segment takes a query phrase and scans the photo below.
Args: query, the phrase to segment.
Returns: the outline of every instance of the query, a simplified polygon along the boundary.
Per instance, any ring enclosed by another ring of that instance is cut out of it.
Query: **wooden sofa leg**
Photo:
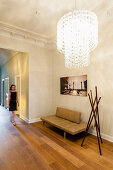
[[[66,139],[66,132],[64,132],[64,139]]]
[[[45,121],[43,121],[43,126],[45,126]]]

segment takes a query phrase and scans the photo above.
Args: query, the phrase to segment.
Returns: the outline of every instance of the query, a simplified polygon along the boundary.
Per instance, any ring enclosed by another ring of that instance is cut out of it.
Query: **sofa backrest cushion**
[[[56,112],[56,116],[61,118],[69,120],[76,123],[80,123],[81,116],[81,112],[71,110],[64,108],[57,107]]]

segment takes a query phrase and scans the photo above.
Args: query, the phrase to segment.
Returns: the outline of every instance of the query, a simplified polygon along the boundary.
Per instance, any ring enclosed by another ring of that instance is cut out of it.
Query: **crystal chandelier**
[[[89,62],[89,53],[94,49],[95,49],[98,43],[98,22],[96,14],[90,11],[86,10],[76,10],[74,11],[64,15],[58,22],[57,25],[57,47],[58,51],[64,54],[65,58],[65,66],[69,68],[73,67],[77,67],[88,66]]]

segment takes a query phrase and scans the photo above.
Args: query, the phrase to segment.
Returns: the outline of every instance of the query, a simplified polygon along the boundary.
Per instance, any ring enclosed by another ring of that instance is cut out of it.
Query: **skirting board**
[[[41,121],[40,118],[31,119],[27,119],[27,118],[23,116],[19,117],[25,121],[25,122],[29,123],[33,123]]]
[[[29,119],[29,123],[33,123],[41,121],[41,119],[39,118],[35,118],[37,119]]]
[[[103,133],[101,133],[101,137],[106,140],[112,142],[113,142],[113,137]],[[95,128],[94,130],[92,130],[91,129],[87,132],[95,136],[97,136]]]
[[[29,119],[25,118],[27,117],[21,116],[20,117],[21,119],[28,123],[29,123]]]

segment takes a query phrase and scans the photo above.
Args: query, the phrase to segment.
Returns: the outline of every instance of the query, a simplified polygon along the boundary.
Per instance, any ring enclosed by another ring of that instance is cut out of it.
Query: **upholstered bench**
[[[70,135],[74,135],[81,132],[85,131],[87,124],[85,122],[81,122],[81,114],[80,112],[71,110],[64,108],[57,107],[56,112],[56,114],[54,115],[45,116],[41,117],[42,122],[43,120],[43,126],[45,122],[46,122],[64,131],[64,138],[66,138],[66,132],[72,134]]]

